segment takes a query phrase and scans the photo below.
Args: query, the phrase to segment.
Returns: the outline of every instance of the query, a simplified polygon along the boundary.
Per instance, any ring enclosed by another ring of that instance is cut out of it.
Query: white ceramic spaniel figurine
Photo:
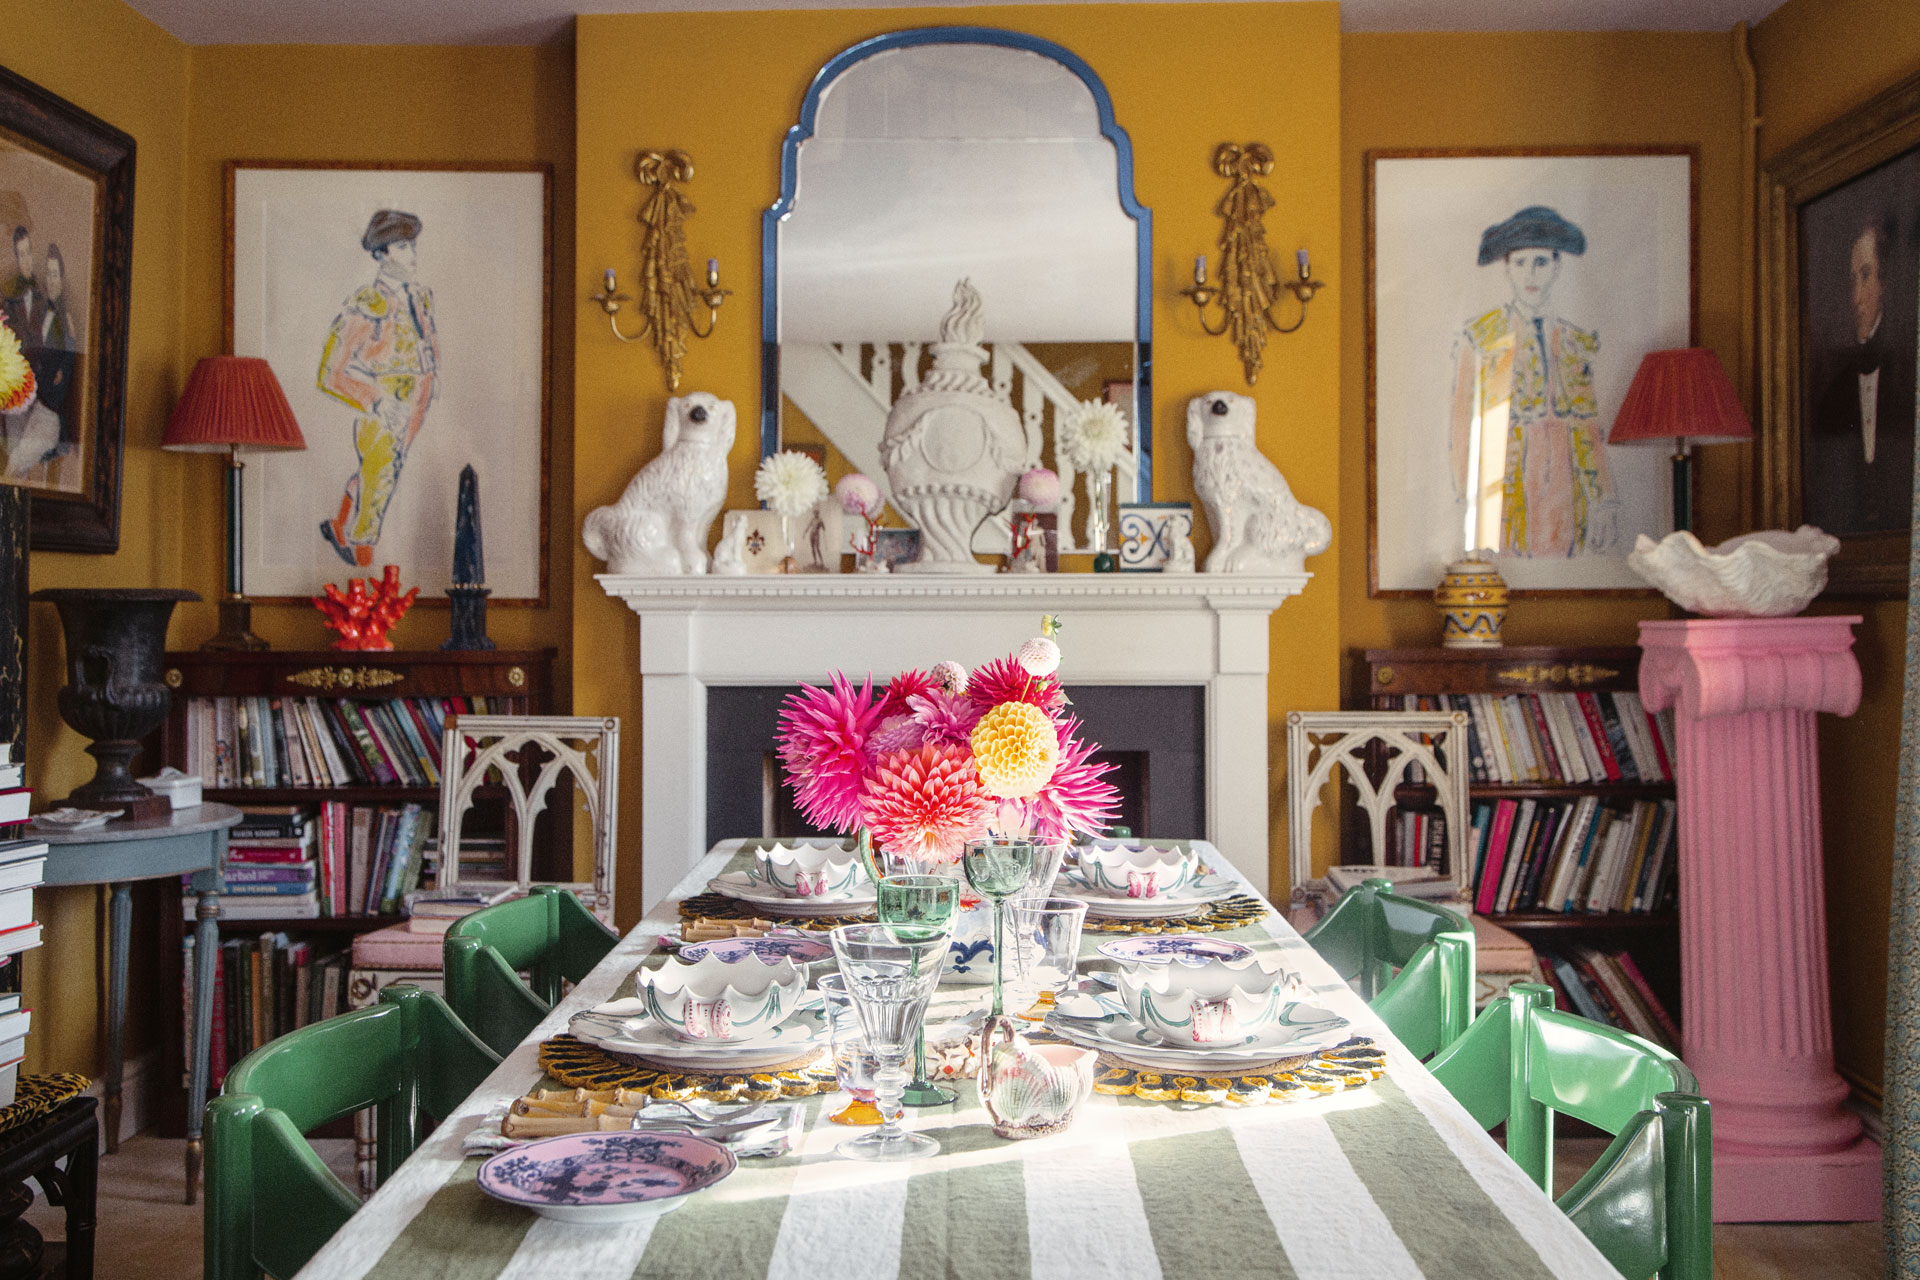
[[[1306,556],[1325,552],[1331,545],[1332,531],[1329,519],[1319,510],[1299,504],[1279,470],[1260,453],[1255,442],[1256,405],[1252,398],[1225,391],[1213,391],[1189,401],[1186,434],[1193,454],[1193,483],[1215,537],[1204,568],[1209,573],[1302,573]]]
[[[616,504],[595,509],[585,518],[583,544],[595,556],[606,561],[609,573],[648,575],[705,574],[708,570],[706,543],[709,528],[724,502],[727,486],[727,458],[737,430],[734,404],[707,393],[697,392],[668,401],[662,451],[633,478]]]

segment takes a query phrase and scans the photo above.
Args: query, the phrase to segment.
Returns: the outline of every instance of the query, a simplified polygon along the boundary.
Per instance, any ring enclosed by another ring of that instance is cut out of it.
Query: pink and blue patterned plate
[[[737,1168],[737,1157],[718,1142],[687,1134],[613,1131],[565,1135],[533,1142],[498,1153],[484,1162],[477,1173],[478,1186],[488,1194],[557,1221],[593,1225],[631,1222],[660,1215],[680,1206],[691,1194],[721,1181]]]
[[[735,963],[752,957],[771,963],[787,958],[797,965],[807,965],[833,956],[831,944],[821,939],[796,936],[769,935],[760,937],[715,939],[682,946],[676,954],[680,960],[691,963],[710,956],[724,963]]]
[[[1097,949],[1099,953],[1117,961],[1130,964],[1163,964],[1176,961],[1191,966],[1242,959],[1253,954],[1251,947],[1229,940],[1188,934],[1184,935],[1142,935],[1119,938],[1101,943]]]

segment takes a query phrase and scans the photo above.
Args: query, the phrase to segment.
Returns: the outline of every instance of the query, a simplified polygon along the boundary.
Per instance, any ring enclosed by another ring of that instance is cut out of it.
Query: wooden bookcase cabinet
[[[1404,695],[1638,692],[1639,647],[1533,646],[1473,649],[1424,648],[1365,650],[1363,704],[1376,709],[1399,709]],[[1679,931],[1676,911],[1643,913],[1500,913],[1486,917],[1520,936],[1537,949],[1582,945],[1629,952],[1669,1011],[1680,1021]],[[1674,783],[1493,783],[1469,782],[1469,801],[1594,796],[1624,800],[1672,798]]]
[[[554,695],[555,649],[527,651],[199,651],[167,653],[163,676],[173,692],[172,708],[144,762],[186,767],[187,711],[193,700],[220,696],[325,697],[373,700],[409,697],[486,696],[490,710],[514,714],[550,714],[557,710]],[[183,921],[174,895],[168,894],[160,923],[159,976],[162,997],[160,1121],[163,1135],[177,1137],[185,1133],[182,1003],[176,997],[182,962]],[[394,785],[329,787],[209,787],[203,798],[237,805],[314,804],[332,800],[356,804],[419,804],[437,813],[438,787]],[[353,935],[399,922],[394,915],[350,915],[316,919],[251,919],[220,922],[223,938],[281,932],[349,946]],[[535,879],[571,879],[572,833],[569,823],[554,822],[549,837],[535,850]],[[566,814],[570,808],[556,800],[550,810]],[[477,797],[484,812],[489,790],[483,788]]]

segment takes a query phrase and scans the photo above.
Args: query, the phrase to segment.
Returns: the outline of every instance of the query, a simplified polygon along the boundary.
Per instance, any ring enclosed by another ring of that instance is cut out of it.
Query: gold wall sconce
[[[635,161],[635,175],[642,184],[653,189],[638,217],[643,229],[640,275],[640,329],[631,336],[622,333],[616,319],[623,305],[634,299],[619,290],[616,272],[610,267],[604,273],[602,291],[590,296],[606,313],[613,336],[625,344],[650,337],[667,373],[670,390],[678,391],[688,332],[703,340],[711,335],[717,323],[718,310],[731,291],[718,286],[718,259],[708,258],[704,289],[693,273],[686,251],[685,220],[696,208],[677,185],[691,180],[694,170],[690,157],[681,150],[664,151],[642,151]],[[706,308],[709,319],[704,331],[697,323],[697,311]]]
[[[1261,142],[1243,144],[1223,143],[1216,149],[1212,163],[1216,173],[1229,180],[1229,188],[1217,208],[1224,224],[1219,241],[1222,251],[1218,286],[1209,283],[1205,254],[1196,257],[1193,286],[1180,291],[1195,303],[1202,329],[1215,337],[1231,332],[1242,361],[1248,386],[1257,383],[1268,333],[1290,334],[1304,325],[1308,305],[1325,283],[1312,278],[1307,249],[1296,253],[1297,278],[1283,280],[1266,239],[1263,215],[1276,204],[1273,196],[1253,179],[1270,175],[1274,162],[1272,150]],[[1274,308],[1285,292],[1295,296],[1299,313],[1290,325],[1275,319]],[[1218,328],[1208,323],[1207,309],[1218,301],[1223,314]]]

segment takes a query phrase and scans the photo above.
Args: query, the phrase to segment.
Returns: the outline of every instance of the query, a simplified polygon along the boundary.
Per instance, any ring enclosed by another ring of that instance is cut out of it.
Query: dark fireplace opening
[[[1083,735],[1102,745],[1095,758],[1116,766],[1107,778],[1122,793],[1117,823],[1137,835],[1168,838],[1199,837],[1205,833],[1204,688],[1199,686],[1095,686],[1070,686],[1067,691]],[[826,834],[809,826],[798,811],[781,772],[774,747],[780,702],[792,691],[790,686],[710,686],[707,691],[707,843],[743,836],[793,838]]]

